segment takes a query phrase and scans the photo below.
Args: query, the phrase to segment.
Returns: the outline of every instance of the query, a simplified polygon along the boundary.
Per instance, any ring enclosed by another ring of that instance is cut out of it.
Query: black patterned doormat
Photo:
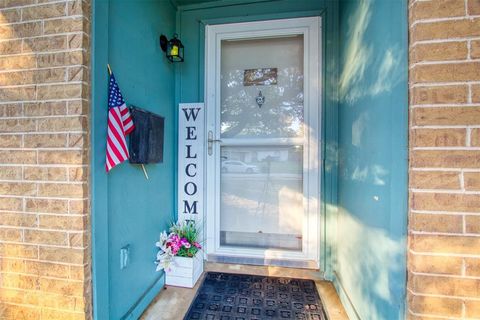
[[[314,282],[310,280],[250,275],[208,272],[205,277],[186,315],[183,320],[249,320],[272,319],[285,319],[326,320],[327,318]]]

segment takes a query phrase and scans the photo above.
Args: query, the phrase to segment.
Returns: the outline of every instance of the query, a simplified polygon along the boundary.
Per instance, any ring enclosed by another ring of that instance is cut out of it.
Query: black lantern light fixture
[[[167,59],[172,62],[183,62],[184,60],[184,47],[182,43],[178,38],[178,34],[174,34],[174,37],[171,39],[169,41],[165,35],[161,35],[160,38],[160,46],[161,48],[166,54]]]

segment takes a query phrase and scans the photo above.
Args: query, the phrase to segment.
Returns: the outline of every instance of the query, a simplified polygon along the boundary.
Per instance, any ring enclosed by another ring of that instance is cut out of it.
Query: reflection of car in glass
[[[257,166],[253,165],[249,165],[241,161],[231,160],[226,160],[228,161],[223,161],[222,164],[221,169],[223,173],[259,173],[259,170]]]

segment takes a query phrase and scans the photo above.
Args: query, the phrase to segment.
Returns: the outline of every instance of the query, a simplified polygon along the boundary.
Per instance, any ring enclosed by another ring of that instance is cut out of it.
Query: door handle
[[[213,153],[213,143],[216,142],[221,142],[221,140],[219,139],[214,139],[213,137],[213,133],[214,132],[210,131],[208,133],[207,146],[208,144],[208,155],[212,155]]]

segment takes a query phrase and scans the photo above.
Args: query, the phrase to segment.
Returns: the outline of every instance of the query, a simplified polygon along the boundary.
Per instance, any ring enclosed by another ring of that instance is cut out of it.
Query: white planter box
[[[203,271],[203,260],[201,252],[198,252],[193,258],[183,257],[174,257],[174,260],[170,267],[171,271],[166,271],[166,285],[177,286],[182,287],[193,288],[201,275]]]

